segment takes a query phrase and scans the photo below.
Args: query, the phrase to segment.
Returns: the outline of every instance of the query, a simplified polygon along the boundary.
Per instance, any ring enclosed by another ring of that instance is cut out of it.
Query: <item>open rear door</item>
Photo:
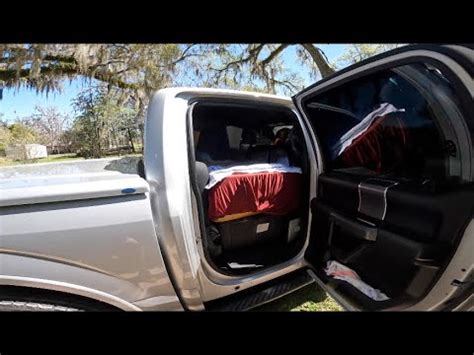
[[[420,45],[401,48],[359,63],[317,83],[293,97],[296,107],[305,119],[308,131],[314,135],[314,147],[323,163],[317,179],[317,196],[311,203],[312,221],[310,242],[305,256],[312,267],[317,282],[347,309],[376,310],[435,310],[468,309],[473,307],[474,226],[473,141],[474,126],[473,83],[473,49],[465,46],[427,46]]]

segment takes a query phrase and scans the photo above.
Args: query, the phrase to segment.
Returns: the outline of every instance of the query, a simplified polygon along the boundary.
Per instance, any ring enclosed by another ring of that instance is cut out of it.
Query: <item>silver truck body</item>
[[[85,296],[127,310],[149,309],[178,310],[182,308],[169,279],[158,244],[152,219],[148,184],[136,175],[104,170],[108,166],[112,166],[113,160],[99,160],[34,166],[35,172],[43,175],[31,176],[26,172],[31,166],[2,169],[1,192],[0,197],[2,209],[0,217],[0,284],[47,289]],[[122,193],[123,189],[135,189],[133,193]]]
[[[23,287],[30,291],[41,289],[82,296],[125,310],[204,310],[206,302],[220,299],[310,266],[304,258],[311,232],[308,227],[302,249],[291,259],[245,275],[226,275],[216,270],[208,263],[203,247],[196,199],[193,192],[189,166],[188,123],[193,102],[205,98],[217,98],[231,101],[237,99],[292,109],[301,127],[308,154],[309,202],[315,198],[319,174],[324,172],[319,144],[309,124],[301,104],[304,97],[384,65],[422,58],[438,61],[451,69],[459,80],[459,85],[469,93],[472,106],[472,79],[460,64],[437,50],[412,50],[408,48],[395,55],[389,55],[345,71],[295,96],[298,110],[289,98],[262,94],[215,89],[171,88],[158,91],[151,97],[146,120],[144,162],[146,179],[139,176],[136,169],[137,159],[106,159],[56,164],[39,164],[0,169],[0,286]],[[451,309],[472,309],[474,298],[472,291],[474,220],[470,218],[440,276],[426,294],[404,310],[431,310],[444,309],[451,303]],[[461,120],[451,122],[462,142],[466,180],[472,181],[472,167],[470,134]],[[315,276],[314,280],[348,310],[362,309]],[[311,214],[308,210],[307,224],[311,227]]]
[[[151,100],[146,124],[145,151],[146,181],[136,174],[134,161],[121,164],[121,159],[106,159],[76,162],[37,164],[0,169],[0,284],[54,290],[88,297],[127,310],[179,310],[183,309],[202,310],[204,302],[219,298],[256,285],[293,271],[304,266],[303,250],[295,258],[248,276],[239,277],[227,276],[217,272],[204,259],[189,178],[186,128],[186,117],[190,99],[206,96],[235,98],[240,97],[292,107],[291,99],[281,97],[224,90],[180,88],[160,90]],[[317,164],[313,155],[311,164]]]

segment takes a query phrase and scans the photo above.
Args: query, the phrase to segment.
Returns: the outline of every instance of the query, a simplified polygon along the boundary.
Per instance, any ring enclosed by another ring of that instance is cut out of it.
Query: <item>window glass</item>
[[[449,108],[458,106],[454,92],[447,80],[438,69],[421,63],[407,65],[384,71],[355,80],[307,100],[304,104],[309,118],[322,147],[326,163],[326,170],[337,170],[372,175],[394,175],[408,178],[443,179],[459,175],[459,162],[455,152],[458,144],[448,118]]]

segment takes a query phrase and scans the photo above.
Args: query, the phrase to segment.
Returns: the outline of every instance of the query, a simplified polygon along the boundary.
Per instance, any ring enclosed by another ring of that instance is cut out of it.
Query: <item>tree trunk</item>
[[[132,133],[131,135],[131,130],[128,128],[127,130],[129,138],[130,144],[131,144],[132,152],[135,153],[136,153],[135,147],[133,142]]]
[[[121,151],[120,146],[118,141],[115,127],[113,127],[112,130],[112,135],[114,144],[114,148],[117,149],[119,156],[121,156]]]
[[[94,144],[94,154],[93,152],[94,158],[102,158],[102,151],[101,138],[100,129],[98,126],[96,129],[96,136],[97,138],[95,143]]]
[[[302,45],[307,52],[308,52],[318,68],[318,69],[321,74],[322,78],[324,78],[334,73],[336,71],[330,67],[329,64],[318,48],[313,45],[314,44],[304,43],[306,44],[302,44]]]
[[[140,138],[141,150],[142,155],[144,152],[144,126],[140,124],[139,127],[140,135],[139,140]]]

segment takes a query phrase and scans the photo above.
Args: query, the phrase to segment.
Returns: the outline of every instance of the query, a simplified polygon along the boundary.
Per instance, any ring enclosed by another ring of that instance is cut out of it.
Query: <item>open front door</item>
[[[474,124],[473,85],[473,48],[458,46],[408,46],[373,58],[346,69],[314,85],[294,97],[295,104],[306,121],[308,130],[314,134],[315,148],[322,159],[322,167],[317,180],[317,196],[311,203],[312,220],[311,237],[306,256],[320,285],[347,308],[368,310],[399,309],[468,309],[473,307],[474,222],[473,143]]]

